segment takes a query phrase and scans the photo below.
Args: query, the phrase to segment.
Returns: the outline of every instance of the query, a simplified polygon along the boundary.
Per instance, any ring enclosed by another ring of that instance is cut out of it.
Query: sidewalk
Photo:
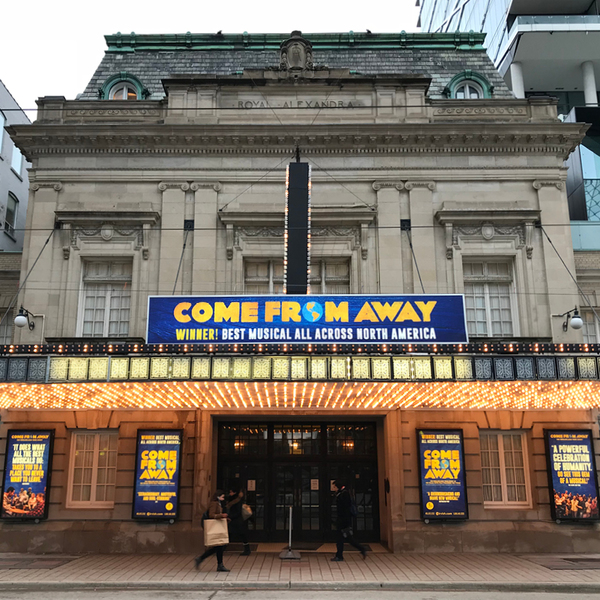
[[[257,552],[244,558],[235,553],[225,553],[225,565],[232,570],[228,573],[216,573],[214,556],[202,564],[200,571],[195,570],[192,555],[87,555],[83,556],[0,554],[0,590],[69,590],[85,588],[108,589],[168,589],[179,590],[228,589],[350,589],[455,590],[587,592],[600,592],[600,555],[539,555],[477,554],[410,554],[370,553],[366,561],[358,553],[346,552],[344,562],[332,562],[328,553],[303,553],[301,561],[281,561],[276,553]]]

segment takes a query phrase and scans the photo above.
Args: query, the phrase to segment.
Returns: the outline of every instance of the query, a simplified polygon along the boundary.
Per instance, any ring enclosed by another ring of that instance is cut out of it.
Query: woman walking
[[[195,558],[195,564],[197,571],[199,568],[201,563],[207,558],[213,554],[216,554],[217,560],[217,572],[229,572],[229,569],[226,568],[223,563],[223,556],[226,545],[223,545],[208,547],[203,554]],[[212,497],[208,510],[208,519],[228,519],[227,514],[223,510],[222,504],[225,499],[225,493],[221,490],[217,490]]]

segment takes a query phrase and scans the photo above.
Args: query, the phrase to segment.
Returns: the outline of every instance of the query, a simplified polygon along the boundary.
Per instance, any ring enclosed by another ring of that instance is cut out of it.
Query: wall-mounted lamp
[[[33,320],[34,315],[25,309],[21,305],[18,315],[14,318],[14,323],[17,327],[22,328],[28,326],[29,330],[33,330],[35,327],[35,323]]]
[[[572,329],[577,330],[581,329],[583,326],[583,320],[580,315],[576,306],[575,308],[562,314],[558,315],[552,315],[555,317],[565,317],[565,320],[562,325],[563,331],[566,332],[569,326],[569,322]]]

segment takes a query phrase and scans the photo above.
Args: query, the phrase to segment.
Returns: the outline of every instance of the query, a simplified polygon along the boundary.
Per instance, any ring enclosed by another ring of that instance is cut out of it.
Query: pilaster
[[[409,199],[411,226],[410,233],[414,252],[423,284],[426,293],[437,293],[437,281],[434,224],[433,195],[436,185],[431,181],[408,181],[404,186],[409,192]],[[413,293],[421,293],[420,282],[415,272]]]
[[[577,288],[562,262],[566,264],[571,273],[575,276],[575,267],[571,231],[570,227],[566,226],[545,229],[552,242],[542,233],[542,244],[544,256],[545,270],[547,277],[547,296],[550,314],[555,315],[564,313],[579,304],[579,297]],[[546,181],[536,180],[532,185],[537,191],[542,220],[542,225],[556,223],[569,223],[568,205],[566,196],[564,183],[559,180]],[[568,342],[576,343],[582,341],[582,333],[569,328],[567,332],[563,332],[562,325],[564,318],[552,317],[552,338],[555,343]]]
[[[379,228],[377,238],[379,262],[379,293],[386,294],[398,294],[404,292],[404,280],[402,268],[402,254],[400,222],[401,218],[400,209],[400,191],[405,188],[403,182],[386,182],[374,181],[373,188],[377,193],[377,212]]]
[[[225,266],[218,263],[226,261],[224,256],[217,256],[217,230],[220,225],[217,213],[218,193],[221,189],[221,184],[217,182],[192,182],[191,189],[195,194],[195,201],[193,247],[192,293],[201,295],[218,293],[217,279],[219,273],[225,271]]]
[[[160,236],[160,257],[158,263],[159,270],[158,279],[158,294],[172,294],[182,251],[184,234],[185,194],[190,188],[188,182],[160,182],[158,188],[162,193],[161,227]],[[181,278],[174,293],[181,293]]]

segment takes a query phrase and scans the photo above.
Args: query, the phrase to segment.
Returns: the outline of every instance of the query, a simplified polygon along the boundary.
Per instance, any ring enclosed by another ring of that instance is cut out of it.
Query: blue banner
[[[421,514],[423,519],[433,520],[468,519],[468,509],[465,476],[462,430],[417,430],[421,496]]]
[[[182,436],[182,432],[178,430],[138,430],[133,508],[133,518],[145,519],[174,519],[178,517],[179,499],[179,486]]]
[[[207,297],[153,296],[149,298],[148,315],[147,344],[166,344],[279,344],[283,343],[308,344],[343,344],[464,343],[468,341],[465,318],[464,299],[462,295],[415,295],[289,296],[211,296]]]
[[[562,430],[558,431],[546,430],[546,436],[547,446],[552,515],[554,519],[567,520],[596,520],[600,519],[598,505],[598,490],[591,430]]]
[[[48,509],[48,498],[49,476],[53,431],[13,431],[8,432],[2,495],[2,507],[0,515],[3,519],[42,519],[47,517]]]

